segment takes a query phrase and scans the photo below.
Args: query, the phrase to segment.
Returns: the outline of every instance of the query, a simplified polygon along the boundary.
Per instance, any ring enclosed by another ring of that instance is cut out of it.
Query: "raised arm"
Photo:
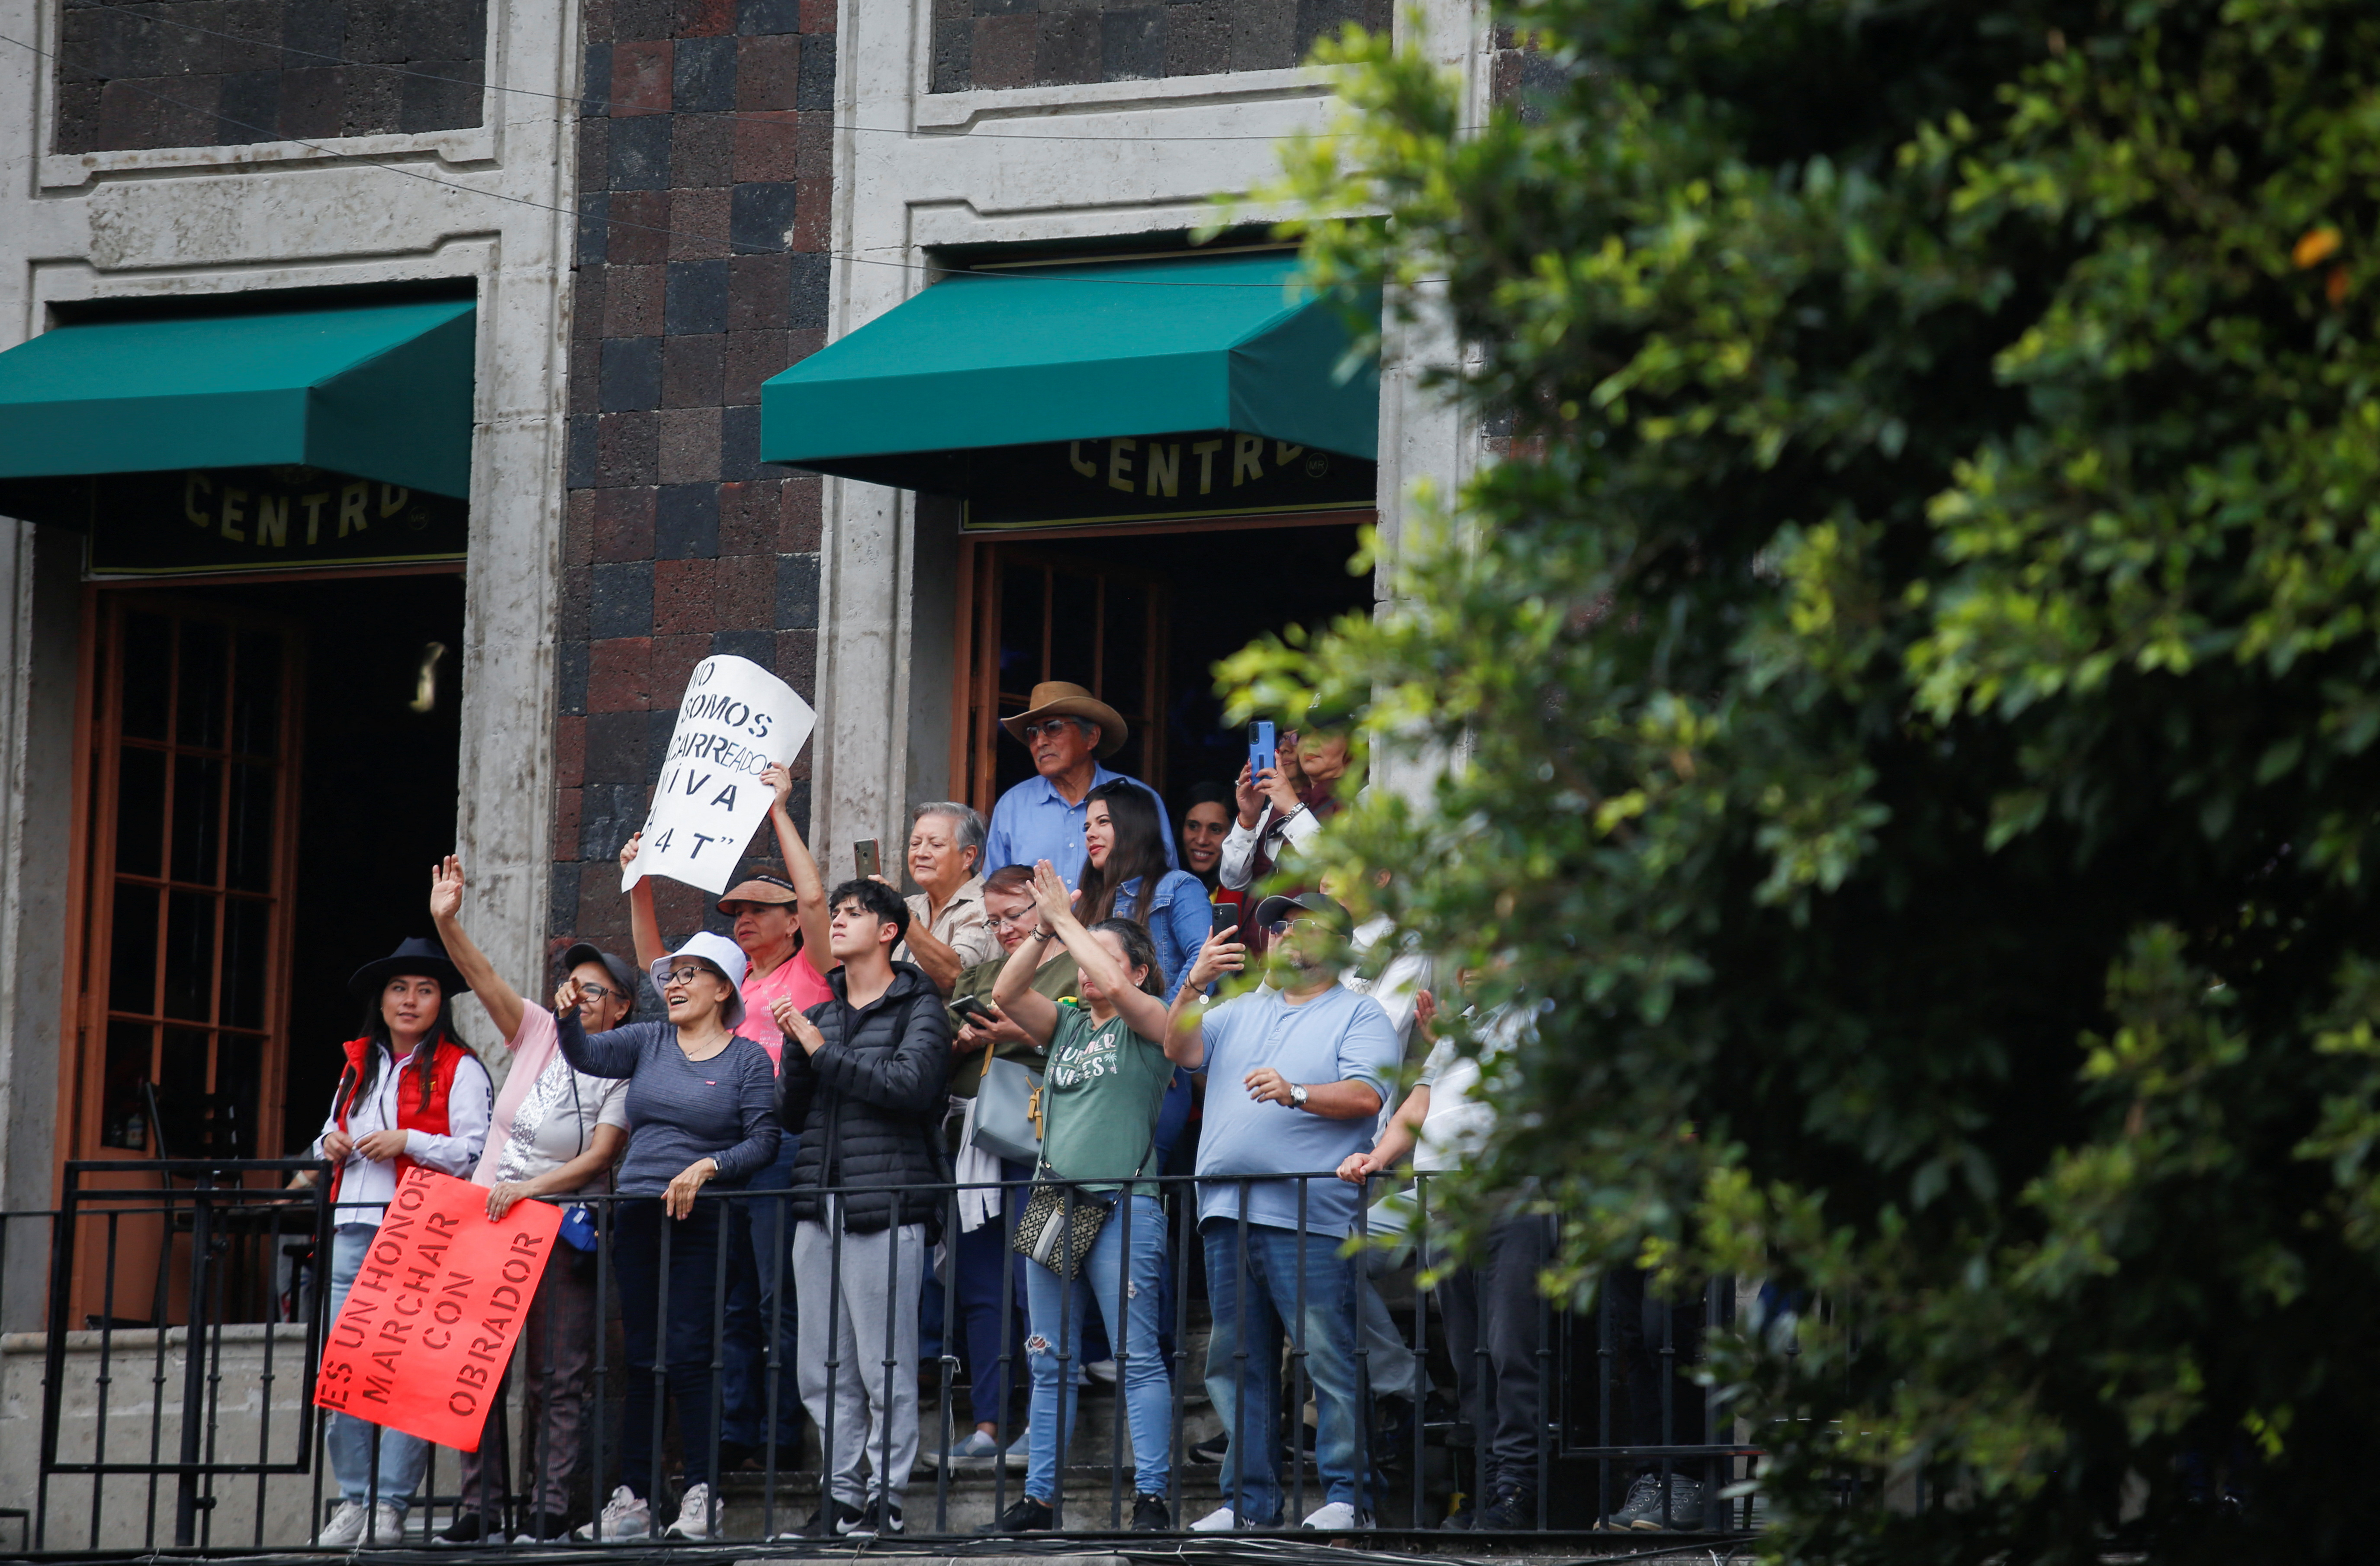
[[[578,982],[575,977],[565,980],[555,997],[557,1042],[562,1052],[575,1069],[590,1075],[621,1078],[633,1076],[642,1056],[641,1039],[635,1028],[621,1028],[590,1037],[584,1032],[578,1010],[582,998]]]
[[[796,894],[796,918],[803,936],[803,954],[820,974],[833,965],[829,953],[831,919],[827,906],[827,891],[819,869],[787,808],[793,783],[787,767],[772,762],[761,774],[761,781],[772,790],[773,797],[770,817],[781,855]],[[639,961],[646,960],[639,948]]]
[[[650,879],[646,877],[630,889],[632,941],[639,968],[649,970],[653,963],[667,953],[660,934]],[[625,871],[637,856],[640,846],[641,834],[639,831],[631,837],[620,851],[619,861]]]
[[[1033,892],[1043,927],[1055,930],[1076,960],[1079,970],[1106,995],[1129,1029],[1146,1038],[1163,1039],[1171,1022],[1165,1003],[1132,984],[1126,966],[1075,917],[1064,884],[1049,860],[1037,863]],[[1012,958],[1010,968],[1002,970],[1005,982],[1017,959]],[[1038,939],[1026,943],[1038,950]]]
[[[1236,925],[1208,934],[1167,1014],[1162,1043],[1168,1060],[1194,1071],[1205,1064],[1205,1044],[1202,1032],[1203,991],[1223,973],[1241,971],[1245,964],[1245,947],[1236,941]]]
[[[458,856],[449,856],[432,868],[430,910],[441,942],[508,1046],[517,1035],[528,1005],[523,997],[497,974],[490,962],[459,924],[459,911],[465,881]]]

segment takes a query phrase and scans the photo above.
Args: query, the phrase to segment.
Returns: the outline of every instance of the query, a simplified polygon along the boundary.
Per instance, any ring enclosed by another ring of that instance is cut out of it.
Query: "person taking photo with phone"
[[[986,925],[980,868],[986,831],[982,818],[971,807],[954,801],[937,801],[916,807],[905,858],[910,878],[921,890],[906,899],[911,917],[907,936],[893,954],[893,961],[914,963],[947,996],[964,968],[993,959],[1000,952],[999,944]]]

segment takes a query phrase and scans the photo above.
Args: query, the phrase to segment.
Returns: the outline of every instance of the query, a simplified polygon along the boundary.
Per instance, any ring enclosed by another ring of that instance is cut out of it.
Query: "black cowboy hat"
[[[365,964],[349,979],[350,989],[358,999],[368,1001],[393,977],[400,975],[422,975],[437,980],[446,997],[469,990],[469,987],[439,941],[427,938],[407,938],[389,956]]]

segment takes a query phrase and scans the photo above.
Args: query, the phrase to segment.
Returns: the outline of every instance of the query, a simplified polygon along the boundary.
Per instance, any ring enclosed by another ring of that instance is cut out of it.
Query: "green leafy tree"
[[[2380,405],[2373,327],[2380,222],[2380,8],[2367,0],[1506,0],[1513,91],[1478,125],[1423,52],[1353,32],[1323,52],[1348,72],[1343,122],[1290,152],[1310,264],[1349,293],[1386,286],[1391,319],[1442,307],[1474,356],[1456,387],[1505,444],[1458,493],[1428,499],[1398,554],[1398,612],[1245,654],[1227,670],[1247,710],[1293,710],[1310,693],[1364,706],[1375,742],[1455,758],[1415,798],[1378,787],[1323,840],[1370,902],[1542,1010],[1536,1038],[1497,1078],[1503,1126],[1481,1189],[1531,1176],[1564,1221],[1554,1286],[1584,1304],[1606,1267],[1767,1279],[1800,1315],[1716,1347],[1709,1371],[1763,1445],[1778,1557],[1840,1561],[2082,1560],[2127,1537],[2164,1559],[2331,1559],[2365,1552],[2380,1402]]]

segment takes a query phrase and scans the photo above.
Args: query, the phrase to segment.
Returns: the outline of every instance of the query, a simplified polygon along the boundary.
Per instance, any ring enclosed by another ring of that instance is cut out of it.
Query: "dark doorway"
[[[1225,728],[1214,672],[1217,662],[1266,634],[1296,625],[1316,632],[1350,611],[1367,611],[1373,601],[1371,578],[1348,570],[1357,546],[1358,524],[1182,530],[1092,538],[1050,537],[978,544],[975,561],[978,663],[968,688],[1000,718],[1022,710],[1032,685],[1042,679],[1070,680],[1092,689],[1134,723],[1134,739],[1109,765],[1148,782],[1177,809],[1181,796],[1198,782],[1232,783],[1247,754],[1245,734]],[[989,722],[972,731],[966,787],[980,809],[1030,773],[1026,752]]]
[[[301,1153],[320,1128],[341,1069],[341,1043],[356,1036],[362,1009],[346,989],[348,975],[409,936],[430,934],[427,898],[431,866],[455,847],[465,594],[460,575],[439,574],[209,589],[191,596],[268,613],[298,625],[304,643],[304,684],[298,787],[294,933],[291,941],[283,1151]]]

